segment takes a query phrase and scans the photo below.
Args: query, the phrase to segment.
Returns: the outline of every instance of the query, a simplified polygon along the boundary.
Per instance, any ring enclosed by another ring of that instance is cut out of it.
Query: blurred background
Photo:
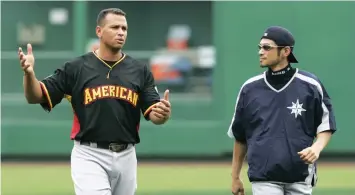
[[[126,12],[129,29],[124,52],[148,64],[152,71],[160,92],[170,89],[173,112],[170,122],[163,126],[156,126],[142,120],[140,133],[142,141],[136,148],[139,162],[138,183],[138,195],[219,195],[230,194],[230,169],[233,141],[227,137],[226,133],[233,114],[236,97],[239,89],[245,80],[263,71],[258,64],[257,45],[264,30],[270,25],[280,25],[289,29],[296,38],[295,54],[300,63],[294,66],[314,73],[321,79],[333,101],[337,121],[338,131],[320,157],[319,183],[313,194],[320,195],[355,195],[355,148],[354,109],[355,91],[353,85],[354,64],[352,51],[355,41],[355,2],[173,2],[135,2],[131,1],[117,2],[92,1],[14,2],[1,2],[1,109],[2,195],[74,195],[70,173],[70,154],[73,143],[69,138],[73,115],[70,105],[64,100],[49,114],[45,112],[37,105],[28,105],[24,99],[22,85],[22,75],[17,58],[17,47],[26,48],[26,43],[32,43],[36,60],[35,72],[39,79],[46,77],[66,61],[93,49],[98,45],[95,33],[96,17],[100,10],[111,7],[117,7]],[[243,178],[247,191],[250,195],[250,184],[246,176],[247,165],[244,165]]]

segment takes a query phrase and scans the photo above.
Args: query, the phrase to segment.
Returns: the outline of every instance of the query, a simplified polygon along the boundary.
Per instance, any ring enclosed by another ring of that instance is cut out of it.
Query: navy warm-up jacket
[[[317,77],[310,73],[296,69],[296,72],[288,83],[282,88],[277,90],[270,85],[266,79],[266,73],[261,74],[251,78],[244,83],[239,92],[237,97],[234,115],[228,132],[228,136],[246,144],[247,146],[247,160],[249,165],[248,174],[250,181],[269,181],[290,183],[295,182],[306,182],[310,184],[314,184],[316,180],[316,165],[306,165],[297,153],[306,148],[311,146],[318,133],[329,130],[334,132],[336,129],[335,119],[330,99],[324,87]]]

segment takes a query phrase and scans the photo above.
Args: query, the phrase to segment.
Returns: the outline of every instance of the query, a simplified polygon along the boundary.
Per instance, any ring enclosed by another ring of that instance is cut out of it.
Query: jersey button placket
[[[118,61],[114,64],[111,66],[106,63],[104,63],[108,66],[109,70],[107,74],[107,79],[111,78],[110,77],[110,74],[113,69],[121,60]]]
[[[110,74],[112,70],[112,67],[111,67],[108,72],[107,75],[107,79],[111,78],[110,77]]]

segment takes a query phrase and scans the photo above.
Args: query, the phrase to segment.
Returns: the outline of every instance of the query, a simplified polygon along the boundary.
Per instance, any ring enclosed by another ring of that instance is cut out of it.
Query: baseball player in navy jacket
[[[311,195],[317,180],[316,162],[321,152],[325,148],[336,129],[336,124],[330,97],[322,83],[314,74],[292,67],[290,63],[299,63],[292,52],[295,42],[293,36],[287,29],[277,26],[268,27],[261,37],[259,45],[260,66],[268,69],[264,72],[247,80],[242,86],[237,96],[234,114],[227,135],[235,140],[232,164],[232,194],[237,195],[244,195],[243,183],[240,178],[240,173],[243,161],[247,156],[249,180],[252,184],[253,195]]]

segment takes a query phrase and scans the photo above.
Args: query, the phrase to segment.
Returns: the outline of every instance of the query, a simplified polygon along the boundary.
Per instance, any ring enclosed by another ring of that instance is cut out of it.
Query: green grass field
[[[138,178],[138,190],[137,195],[230,195],[230,168],[229,164],[193,164],[189,163],[185,164],[142,164],[139,165]],[[2,188],[1,186],[2,195],[74,195],[72,183],[70,175],[70,169],[68,164],[3,164],[2,165]],[[318,185],[313,194],[316,195],[355,195],[355,165],[334,165],[324,164],[319,166],[319,180]],[[247,189],[247,194],[251,194],[250,189],[250,184],[245,176],[245,169],[244,172],[244,182]]]

